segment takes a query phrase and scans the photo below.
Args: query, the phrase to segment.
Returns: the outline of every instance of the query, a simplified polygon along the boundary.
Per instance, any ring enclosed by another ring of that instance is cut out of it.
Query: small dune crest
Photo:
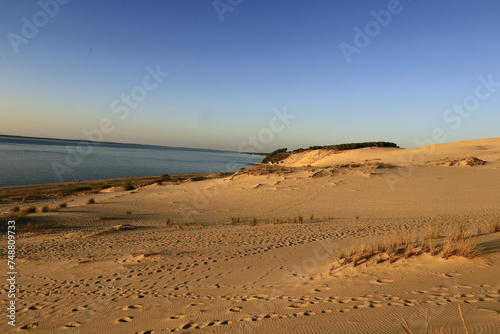
[[[110,227],[106,228],[106,229],[101,231],[94,234],[92,235],[96,236],[107,235],[107,234],[116,233],[122,231],[136,230],[138,227],[133,225],[127,224],[119,224],[121,225],[117,225]]]
[[[428,165],[445,166],[463,166],[472,167],[476,166],[485,165],[487,162],[478,158],[474,156],[467,156],[469,157],[461,158],[447,158],[436,161],[432,161],[427,163]]]

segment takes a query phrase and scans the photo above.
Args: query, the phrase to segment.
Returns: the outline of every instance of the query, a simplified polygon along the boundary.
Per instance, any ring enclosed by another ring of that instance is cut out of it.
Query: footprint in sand
[[[178,315],[174,315],[169,317],[169,319],[174,320],[176,320],[181,319],[187,317],[184,315],[180,314]]]
[[[462,274],[458,273],[443,273],[445,274],[440,274],[444,277],[450,278],[459,276]]]
[[[230,308],[229,311],[230,312],[241,312],[242,308],[240,307],[232,307],[234,308]]]
[[[491,298],[500,297],[500,294],[496,293],[490,293],[485,296],[489,297],[493,297]]]
[[[307,304],[301,303],[293,303],[289,305],[288,308],[293,309],[299,308],[307,306]]]
[[[379,279],[375,280],[369,282],[371,283],[376,284],[382,284],[394,282],[393,280],[387,279]]]
[[[64,328],[73,328],[81,326],[81,323],[79,322],[73,322],[75,323],[71,323],[64,326]]]
[[[270,296],[262,294],[260,294],[252,296],[257,299],[266,299]]]
[[[380,303],[382,302],[378,302],[372,301],[369,306],[372,308],[376,308],[381,307],[384,305]]]
[[[365,297],[354,297],[350,299],[352,299],[352,301],[364,301],[369,299]]]
[[[422,294],[429,293],[429,291],[425,290],[415,290],[417,291],[412,291],[412,293],[417,294]]]
[[[371,305],[368,304],[360,304],[362,305],[357,305],[352,308],[357,309],[367,308]]]
[[[190,322],[180,326],[179,329],[183,330],[188,329],[194,328],[199,326],[192,322]]]
[[[77,307],[72,309],[71,311],[73,312],[84,311],[86,308],[86,306],[79,306]]]
[[[20,327],[20,329],[24,330],[29,329],[33,329],[38,327],[38,323],[30,323],[32,324],[27,324]]]
[[[39,310],[43,308],[42,306],[38,305],[34,305],[29,307],[28,306],[28,310]]]
[[[232,321],[225,320],[223,321],[211,321],[207,323],[206,322],[206,326],[210,327],[215,326],[225,325],[232,324]]]
[[[123,317],[119,319],[118,318],[117,323],[125,323],[130,322],[132,321],[134,317]]]
[[[479,302],[479,299],[468,299],[470,300],[465,300],[465,303],[469,303],[470,304]]]
[[[292,316],[296,317],[303,316],[311,316],[317,314],[314,312],[310,311],[306,311],[304,312],[300,312],[292,314]]]
[[[153,330],[147,330],[145,331],[141,331],[134,333],[137,334],[153,334],[157,333]]]
[[[142,305],[138,304],[136,305],[131,305],[124,308],[122,309],[124,310],[139,309],[143,307]]]

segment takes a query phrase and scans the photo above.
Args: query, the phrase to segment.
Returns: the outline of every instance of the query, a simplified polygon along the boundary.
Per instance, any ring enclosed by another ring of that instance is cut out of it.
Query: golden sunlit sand
[[[24,202],[4,200],[0,205],[4,217],[17,217],[18,325],[14,331],[4,320],[0,325],[0,332],[58,333],[404,333],[403,323],[415,333],[423,333],[427,327],[451,326],[453,333],[465,332],[459,306],[470,333],[498,333],[500,329],[500,283],[498,279],[500,252],[500,233],[496,232],[500,216],[500,137],[410,149],[368,148],[339,152],[319,150],[294,154],[279,164],[253,167],[228,176],[198,181],[173,181],[144,186],[128,191],[116,186],[98,192],[51,198],[28,199]],[[472,241],[477,252],[470,256],[444,255],[447,239],[461,229],[463,236],[455,239]],[[357,255],[387,240],[398,240],[411,237],[411,250],[382,248],[370,258]],[[36,207],[36,213],[21,213],[30,206]],[[348,251],[358,259],[345,261]],[[429,252],[429,241],[436,249]],[[11,212],[16,205],[20,212]]]

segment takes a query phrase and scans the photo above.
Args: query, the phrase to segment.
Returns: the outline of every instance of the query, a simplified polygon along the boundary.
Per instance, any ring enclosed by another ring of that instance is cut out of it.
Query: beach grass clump
[[[28,223],[20,228],[21,230],[25,232],[36,233],[52,233],[54,228],[60,228],[65,227],[61,224],[57,223],[37,224],[30,222],[28,222]]]
[[[297,218],[298,225],[299,224],[303,224],[303,218],[300,214]]]
[[[275,225],[279,224],[282,224],[282,221],[281,220],[277,218],[273,218],[271,221],[271,224]]]
[[[122,188],[126,191],[128,191],[136,189],[135,185],[129,180],[125,181],[122,185]]]
[[[85,203],[88,205],[95,204],[96,203],[94,199],[95,198],[91,198]]]
[[[253,219],[249,221],[248,225],[251,226],[257,226],[257,220],[258,219],[254,218]]]
[[[131,215],[133,213],[129,210],[127,210],[126,213],[127,215]]]
[[[172,224],[172,222],[170,218],[168,219],[166,219],[165,224],[167,226],[171,226]]]
[[[30,222],[28,222],[23,228],[23,229],[25,232],[29,232],[34,233],[39,232],[45,229],[43,225],[41,224],[34,224]]]
[[[458,221],[452,229],[450,234],[449,237],[452,240],[459,240],[464,239],[470,236],[468,232],[468,225],[469,225],[467,221],[461,220],[462,221]]]
[[[231,225],[235,225],[239,223],[240,223],[240,218],[238,217],[231,217]]]
[[[93,189],[89,186],[79,186],[74,189],[74,192],[83,192],[90,191]]]
[[[460,224],[458,229],[454,230],[444,239],[440,237],[434,238],[438,233],[433,226],[420,237],[409,232],[396,234],[386,239],[378,240],[377,242],[363,241],[358,241],[348,249],[341,250],[337,261],[340,266],[352,264],[354,268],[360,264],[372,261],[377,264],[387,261],[393,263],[402,258],[406,259],[426,253],[432,256],[440,254],[442,258],[447,259],[454,255],[471,259],[481,254],[481,250],[478,246],[474,236],[467,234],[463,227],[467,225]]]
[[[453,235],[450,235],[445,241],[442,247],[442,258],[447,259],[453,255],[458,256],[464,257],[469,259],[473,258],[479,254],[481,250],[477,245],[475,241],[472,236],[469,236],[458,240],[453,238]]]
[[[498,217],[495,221],[491,222],[489,228],[489,232],[492,233],[500,232],[500,217]]]
[[[440,238],[441,236],[441,232],[439,227],[436,223],[435,225],[432,225],[424,232],[423,239],[433,239]]]
[[[37,212],[37,208],[34,206],[30,206],[22,210],[22,214],[28,215],[27,214],[35,213]]]
[[[43,206],[41,209],[42,212],[49,212],[50,210],[48,206]]]
[[[163,174],[162,176],[161,174],[160,180],[164,182],[167,182],[171,180],[171,178],[169,174]]]

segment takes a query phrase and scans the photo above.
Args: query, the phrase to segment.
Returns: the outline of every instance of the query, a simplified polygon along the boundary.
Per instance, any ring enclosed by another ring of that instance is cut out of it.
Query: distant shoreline
[[[27,185],[4,187],[0,187],[0,201],[16,198],[31,197],[66,196],[74,193],[83,192],[90,192],[104,189],[111,187],[119,187],[128,181],[139,187],[153,184],[161,179],[161,175],[155,175],[153,176],[127,177],[76,181],[48,183]],[[205,180],[206,179],[215,179],[233,175],[236,172],[215,172],[213,173],[200,173],[174,174],[170,175],[171,181],[175,182]],[[91,188],[86,190],[77,191],[76,188]],[[163,181],[166,183],[169,181]]]
[[[74,143],[77,142],[92,143],[97,145],[100,144],[104,144],[133,146],[148,147],[165,148],[177,150],[207,151],[212,152],[224,152],[245,154],[246,153],[235,151],[215,149],[199,148],[182,147],[178,147],[159,145],[146,144],[128,143],[116,142],[96,141],[92,141],[84,139],[80,140],[76,139],[70,139],[52,138],[44,137],[22,136],[10,135],[0,134],[0,138],[4,137],[9,138],[28,139],[41,140],[45,140]]]

